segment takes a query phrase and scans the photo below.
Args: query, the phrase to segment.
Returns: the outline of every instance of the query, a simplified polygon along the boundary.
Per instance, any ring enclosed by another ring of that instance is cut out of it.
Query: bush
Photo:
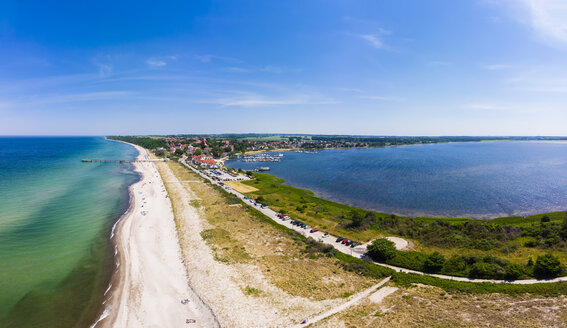
[[[466,276],[467,274],[467,264],[464,259],[463,257],[454,256],[447,260],[446,261],[443,267],[441,272],[442,274],[460,276]]]
[[[427,259],[427,255],[423,253],[414,251],[397,251],[394,257],[386,261],[387,264],[414,270],[419,271],[423,271],[424,264]]]
[[[493,267],[490,263],[482,262],[477,262],[472,265],[472,267],[470,270],[469,277],[472,278],[478,278],[489,279],[494,277],[494,272]]]
[[[541,217],[540,221],[541,223],[550,222],[550,218],[546,215],[543,215],[545,216]]]
[[[445,262],[445,257],[441,254],[439,252],[435,252],[431,254],[430,254],[424,263],[423,267],[423,271],[429,273],[438,273],[442,269]]]
[[[539,279],[544,278],[552,278],[556,277],[561,274],[563,268],[558,258],[549,253],[542,256],[538,256],[533,269],[535,277]]]
[[[527,241],[524,244],[525,247],[534,248],[532,247],[537,247],[538,245],[538,241],[534,239],[531,239]]]
[[[529,293],[533,295],[540,295],[548,297],[557,296],[567,294],[567,282],[528,284],[524,285],[520,284],[497,284],[484,282],[478,283],[458,281],[442,279],[427,275],[410,274],[400,273],[393,273],[392,280],[398,285],[408,287],[415,283],[430,285],[439,287],[448,292],[453,293],[466,293],[481,294],[498,293],[511,295],[515,296],[520,294]]]
[[[367,248],[369,256],[376,261],[381,262],[385,262],[395,257],[397,252],[395,245],[392,241],[382,238],[380,238],[373,241]]]
[[[526,274],[524,266],[521,265],[516,263],[511,263],[505,270],[505,279],[508,280],[516,280],[524,278]]]

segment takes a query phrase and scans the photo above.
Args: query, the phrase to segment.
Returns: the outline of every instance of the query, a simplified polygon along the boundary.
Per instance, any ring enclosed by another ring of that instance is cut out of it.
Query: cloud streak
[[[256,107],[267,106],[290,105],[313,105],[334,104],[338,103],[336,100],[316,95],[302,94],[296,94],[279,97],[270,97],[254,94],[234,97],[223,97],[208,99],[201,101],[203,103],[215,104],[230,107]]]
[[[392,32],[381,28],[379,28],[377,33],[365,34],[359,34],[358,37],[366,41],[368,44],[377,49],[382,49],[386,48],[386,46],[382,40],[385,35],[390,35],[391,33]]]

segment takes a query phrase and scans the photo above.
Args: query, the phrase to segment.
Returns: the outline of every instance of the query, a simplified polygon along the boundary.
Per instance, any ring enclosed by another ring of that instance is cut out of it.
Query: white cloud
[[[151,68],[156,68],[165,66],[168,64],[164,61],[159,59],[153,58],[149,58],[151,59],[146,60],[146,64]]]
[[[567,44],[567,1],[563,0],[507,0],[505,1],[494,1],[493,4],[507,4],[509,9],[518,21],[529,26],[546,42],[552,45],[565,47]]]
[[[245,73],[250,72],[249,70],[241,67],[230,67],[229,66],[228,71],[238,73]]]
[[[567,2],[564,0],[525,0],[526,4],[531,12],[532,21],[531,22],[534,29],[536,30],[546,38],[560,42],[567,45]]]
[[[507,110],[510,108],[503,106],[490,103],[474,103],[472,104],[468,104],[464,106],[463,107],[467,109],[479,110],[492,111],[498,111]]]
[[[285,71],[280,67],[268,65],[261,69],[261,71],[275,73],[282,73]]]
[[[99,74],[102,76],[106,76],[112,73],[113,69],[114,68],[110,65],[104,64],[97,64],[97,65],[99,69]]]
[[[373,100],[384,101],[402,101],[403,99],[398,97],[392,96],[376,96],[371,95],[367,96],[360,96],[360,98]]]
[[[204,63],[210,63],[212,59],[213,56],[211,55],[196,55],[195,57],[200,61]]]
[[[378,49],[383,49],[387,48],[387,47],[383,41],[384,36],[392,34],[392,32],[388,30],[382,28],[378,28],[376,33],[364,34],[362,34],[356,35],[360,38],[364,40],[369,44],[375,48]]]
[[[449,67],[453,65],[451,62],[445,61],[433,61],[428,63],[428,66],[437,67]]]
[[[490,64],[488,65],[482,65],[482,68],[486,70],[505,70],[514,68],[515,67],[511,65],[501,64]]]
[[[310,105],[331,104],[335,104],[338,102],[330,98],[322,97],[317,95],[301,94],[290,95],[282,97],[268,97],[254,94],[250,94],[245,96],[229,97],[202,100],[201,102],[206,103],[216,104],[224,106],[247,107],[269,106],[282,105]]]
[[[360,35],[361,38],[365,40],[376,49],[379,49],[384,47],[384,43],[379,39],[379,36],[372,34],[366,34],[364,35]]]

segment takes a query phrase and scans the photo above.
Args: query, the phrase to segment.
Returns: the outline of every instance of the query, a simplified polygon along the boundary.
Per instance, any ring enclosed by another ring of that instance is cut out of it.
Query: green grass
[[[512,225],[521,227],[525,227],[529,226],[534,223],[540,223],[541,218],[544,216],[548,216],[551,222],[561,223],[567,214],[567,211],[560,211],[558,212],[554,212],[534,215],[526,217],[506,217],[496,218],[490,221],[496,223]]]
[[[408,287],[415,283],[419,283],[439,287],[448,292],[453,293],[461,293],[482,294],[497,293],[511,295],[513,296],[527,293],[540,296],[553,297],[567,294],[567,282],[549,283],[541,283],[521,285],[517,284],[508,284],[478,283],[448,280],[426,275],[400,273],[396,273],[392,276],[392,280],[399,286]]]
[[[460,218],[441,218],[421,217],[417,217],[413,220],[429,223],[438,222],[447,222],[451,224],[459,224],[463,223],[477,220],[478,219]]]
[[[354,240],[358,239],[363,240],[374,238],[378,233],[374,230],[368,230],[356,231],[344,228],[338,224],[344,221],[350,221],[346,218],[353,210],[365,215],[368,211],[315,197],[314,193],[308,190],[296,188],[291,186],[282,184],[285,180],[268,174],[254,173],[255,180],[243,181],[242,183],[256,188],[260,190],[246,194],[256,198],[261,196],[264,200],[263,203],[269,206],[276,211],[283,211],[295,219],[300,220],[314,227],[318,227],[334,235],[341,236]],[[380,214],[379,215],[387,216],[387,214]]]
[[[254,198],[261,198],[261,202],[269,206],[276,211],[284,212],[291,217],[331,234],[362,242],[387,235],[397,235],[391,231],[382,230],[376,225],[366,225],[362,228],[354,229],[348,227],[352,213],[357,212],[362,216],[367,215],[369,211],[322,199],[315,196],[313,192],[283,184],[284,180],[269,174],[254,173],[255,180],[245,181],[241,183],[257,188],[259,190],[246,194]],[[564,264],[567,259],[564,252],[559,249],[527,248],[523,246],[526,237],[521,237],[506,241],[496,247],[485,250],[467,247],[457,247],[449,248],[445,246],[430,244],[402,235],[400,236],[414,241],[415,246],[414,250],[428,254],[438,251],[447,257],[455,255],[478,255],[483,254],[503,258],[516,263],[524,263],[531,255],[534,259],[539,255],[550,252],[559,257]],[[467,222],[488,222],[500,225],[505,224],[524,228],[539,223],[542,215],[548,215],[552,222],[561,222],[567,212],[555,212],[525,217],[517,217],[499,218],[487,221],[465,218],[441,218],[419,217],[412,220],[429,224],[437,222],[448,223],[452,225],[462,225]],[[374,213],[376,218],[388,218],[392,217],[404,220],[408,219],[383,213]],[[414,268],[410,265],[399,265],[403,267]]]

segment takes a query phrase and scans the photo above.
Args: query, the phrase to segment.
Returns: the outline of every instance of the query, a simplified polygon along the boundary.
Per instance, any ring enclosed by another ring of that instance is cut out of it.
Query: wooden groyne
[[[126,163],[147,162],[166,162],[170,160],[168,159],[155,159],[135,160],[131,160],[111,159],[81,159],[81,162],[86,163]]]

